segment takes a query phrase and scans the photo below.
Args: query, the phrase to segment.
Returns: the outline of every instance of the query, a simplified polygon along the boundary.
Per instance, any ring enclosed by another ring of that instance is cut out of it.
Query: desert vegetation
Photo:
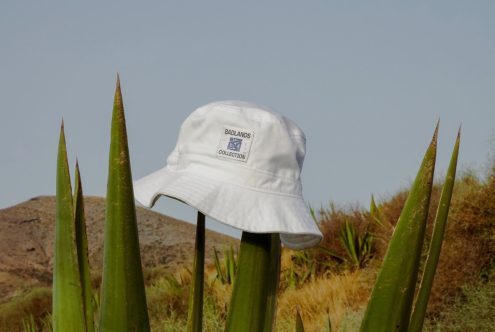
[[[63,130],[60,135],[57,192],[57,238],[55,242],[54,287],[33,289],[0,305],[0,331],[29,331],[74,330],[76,325],[83,331],[93,330],[216,331],[239,331],[239,322],[245,325],[247,320],[256,319],[256,329],[270,331],[275,321],[275,331],[375,331],[378,325],[388,330],[385,320],[402,330],[414,330],[414,324],[428,331],[483,331],[491,328],[495,319],[495,268],[495,163],[485,175],[464,171],[455,178],[459,136],[456,143],[445,181],[433,183],[437,130],[428,149],[415,181],[410,189],[378,201],[372,196],[369,209],[357,206],[338,206],[332,203],[313,212],[313,216],[324,235],[324,241],[315,248],[299,251],[281,248],[277,234],[244,234],[239,248],[236,243],[205,253],[204,246],[204,216],[198,215],[198,228],[194,264],[172,270],[163,264],[141,270],[140,258],[121,93],[118,83],[115,101],[110,158],[105,233],[105,256],[102,266],[88,267],[83,198],[79,172],[77,167],[75,193],[71,190]],[[421,314],[420,304],[424,299],[428,304],[426,315]],[[443,243],[438,263],[431,261]],[[202,267],[206,255],[215,263]],[[429,277],[433,280],[431,292],[427,281]],[[414,323],[417,311],[420,318],[419,323]],[[120,243],[128,243],[124,251]]]
[[[369,210],[356,206],[338,206],[330,204],[315,213],[325,237],[322,247],[302,251],[282,250],[281,275],[277,309],[277,331],[295,331],[296,309],[299,308],[306,331],[325,331],[330,317],[333,330],[352,331],[358,330],[373,285],[391,233],[391,227],[397,221],[407,196],[407,191],[402,191],[377,203],[384,227],[376,223]],[[495,272],[494,268],[495,238],[495,163],[485,175],[466,170],[462,171],[456,182],[441,255],[428,307],[424,331],[490,331],[495,321]],[[150,324],[153,331],[184,331],[186,327],[191,267],[185,266],[172,273],[163,265],[144,270]],[[51,288],[36,288],[0,306],[0,331],[24,331],[23,323],[37,326],[36,330],[49,331],[51,304]],[[237,259],[234,245],[231,253],[230,246],[217,248],[217,254],[222,271],[220,275],[214,264],[206,265],[205,272],[204,317],[204,331],[223,331],[232,287],[224,281],[228,259]],[[346,252],[339,235],[347,222],[354,226],[355,232],[361,236],[367,232],[374,234],[370,256],[362,267],[357,267],[345,260]],[[99,303],[99,272],[94,269],[92,275],[95,308]],[[438,202],[442,183],[435,183],[432,193],[431,203]],[[430,213],[427,228],[427,240],[431,233],[434,213]],[[205,254],[215,256],[213,251]]]

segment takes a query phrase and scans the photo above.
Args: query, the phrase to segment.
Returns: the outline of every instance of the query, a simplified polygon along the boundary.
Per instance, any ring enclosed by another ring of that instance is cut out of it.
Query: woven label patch
[[[246,162],[249,156],[252,141],[255,133],[251,130],[231,127],[224,127],[222,132],[221,137],[217,151],[217,157],[225,158],[234,160],[239,161]]]

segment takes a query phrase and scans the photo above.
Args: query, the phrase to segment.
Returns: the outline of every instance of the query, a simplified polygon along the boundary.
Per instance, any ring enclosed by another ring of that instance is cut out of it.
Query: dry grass
[[[495,282],[491,281],[486,283],[479,283],[472,285],[462,287],[461,291],[455,298],[450,305],[443,310],[438,316],[426,322],[424,328],[425,331],[457,331],[461,332],[468,331],[492,331],[495,320]]]
[[[31,314],[35,319],[35,321],[41,325],[41,321],[45,316],[51,312],[51,288],[41,287],[39,288],[35,288],[25,294],[19,296],[6,303],[2,304],[0,307],[0,331],[7,331],[11,332],[22,331],[22,320],[28,318]]]
[[[366,301],[370,292],[370,286],[373,282],[375,275],[371,270],[357,270],[352,272],[347,272],[341,275],[335,275],[329,278],[322,278],[304,285],[298,289],[288,289],[279,296],[277,315],[277,324],[280,331],[285,331],[288,326],[290,326],[289,330],[293,330],[295,317],[296,308],[299,308],[305,327],[306,331],[323,331],[329,313],[332,325],[338,330],[344,317],[351,312],[358,311]]]
[[[493,180],[485,182],[481,181],[473,174],[467,173],[457,181],[450,213],[440,260],[433,287],[429,305],[430,314],[437,315],[462,289],[464,285],[477,283],[481,280],[488,280],[493,270],[493,263],[495,251],[495,184]]]

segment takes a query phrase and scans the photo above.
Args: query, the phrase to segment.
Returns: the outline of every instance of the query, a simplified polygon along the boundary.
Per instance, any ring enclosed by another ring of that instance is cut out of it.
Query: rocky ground
[[[55,198],[51,196],[39,196],[17,205],[4,209],[0,209],[0,303],[4,302],[26,289],[36,286],[46,286],[51,284],[52,272],[55,220]],[[145,267],[164,265],[172,270],[177,267],[192,262],[195,237],[195,226],[185,222],[142,208],[137,208],[137,214],[141,251],[142,262]],[[85,205],[90,264],[92,269],[101,271],[103,255],[103,233],[105,206],[105,200],[100,197],[85,197]],[[207,230],[206,239],[206,257],[207,263],[211,263],[213,247],[221,248],[225,244],[238,241],[230,237]]]

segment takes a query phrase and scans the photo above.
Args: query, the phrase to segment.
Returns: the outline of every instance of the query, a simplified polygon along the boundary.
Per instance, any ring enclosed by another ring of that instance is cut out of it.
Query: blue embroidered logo
[[[241,147],[242,141],[242,139],[238,138],[230,137],[230,139],[227,148],[229,150],[238,152],[238,150],[239,152]]]

